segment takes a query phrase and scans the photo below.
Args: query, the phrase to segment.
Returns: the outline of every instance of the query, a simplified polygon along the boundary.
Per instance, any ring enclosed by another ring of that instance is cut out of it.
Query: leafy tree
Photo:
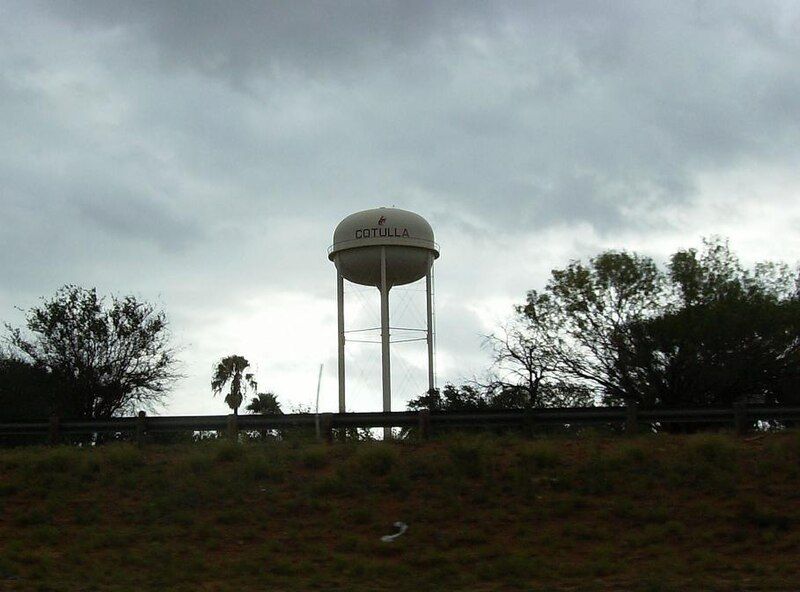
[[[800,371],[800,304],[794,278],[786,265],[772,263],[758,264],[753,271],[744,270],[725,242],[707,243],[705,252],[700,256],[694,250],[680,251],[672,257],[668,270],[679,299],[676,304],[656,317],[632,326],[631,363],[640,368],[642,388],[650,402],[668,405],[729,405],[736,401],[790,403],[796,400],[787,385],[796,384]]]
[[[526,387],[512,384],[502,384],[495,382],[487,385],[469,384],[458,386],[448,383],[443,388],[429,391],[410,401],[407,406],[411,410],[418,411],[424,409],[435,411],[456,411],[467,412],[506,409],[524,409],[530,407],[529,394]],[[551,406],[586,406],[591,404],[591,393],[588,389],[559,382],[540,384],[540,392],[543,401],[552,402],[552,404],[543,404],[538,407]]]
[[[408,408],[417,411],[423,409],[434,411],[479,411],[494,408],[492,398],[489,392],[477,385],[468,385],[456,386],[447,382],[443,388],[430,390],[416,398],[408,402]]]
[[[549,338],[548,371],[570,389],[592,389],[607,402],[636,402],[646,405],[728,405],[737,400],[787,401],[800,371],[800,299],[796,277],[785,264],[762,263],[749,270],[744,269],[725,241],[716,238],[705,242],[701,253],[693,249],[677,251],[662,272],[650,258],[631,253],[610,251],[591,259],[587,265],[574,260],[566,268],[554,270],[544,293],[529,291],[526,303],[517,310],[530,321],[523,337],[536,340],[541,334]]]
[[[270,391],[266,393],[259,393],[251,399],[250,403],[246,406],[246,410],[253,414],[270,415],[279,415],[283,414],[281,407],[276,395]],[[268,435],[272,435],[278,437],[282,436],[279,430],[274,430],[261,429],[259,432],[261,439],[266,439]]]
[[[59,387],[58,383],[49,372],[17,357],[0,354],[0,422],[27,421],[43,420],[53,413],[55,403],[54,399]]]
[[[249,388],[256,392],[257,386],[253,373],[244,373],[250,365],[247,359],[239,355],[231,355],[220,360],[217,365],[211,382],[211,386],[215,396],[220,393],[228,385],[229,389],[225,397],[225,402],[233,411],[238,416],[238,409],[242,404],[245,391]]]
[[[65,417],[88,418],[105,418],[143,408],[151,409],[162,403],[170,385],[179,376],[174,370],[176,362],[174,349],[170,348],[166,316],[152,305],[132,296],[103,298],[98,296],[96,290],[67,285],[58,290],[53,298],[44,301],[41,306],[31,308],[26,317],[26,331],[6,325],[8,332],[7,340],[14,354],[31,363],[34,368],[31,372],[44,373],[59,386],[51,398],[51,410]]]
[[[588,266],[574,260],[565,269],[553,271],[545,293],[529,292],[525,306],[520,309],[536,327],[542,323],[540,311],[545,304],[549,309],[547,319],[558,327],[553,343],[559,371],[576,385],[591,385],[608,398],[616,400],[639,401],[641,397],[631,369],[626,363],[625,349],[631,324],[655,315],[664,302],[664,277],[650,258],[627,252],[607,251],[591,259]]]
[[[594,406],[595,402],[594,394],[591,388],[584,384],[571,382],[559,377],[544,382],[539,385],[536,403],[532,404],[526,386],[495,382],[485,386],[491,408],[504,409],[547,408],[555,407],[565,408]]]
[[[20,422],[45,421],[53,410],[53,398],[58,388],[57,383],[48,372],[16,357],[0,353],[0,422]],[[36,435],[0,435],[0,445],[25,445],[41,443],[41,437]]]
[[[586,406],[592,404],[591,390],[566,383],[562,378],[557,317],[548,296],[532,294],[536,306],[527,306],[530,317],[519,310],[513,321],[502,328],[501,332],[487,336],[487,342],[492,349],[494,361],[488,384],[483,385],[490,395],[491,405],[498,408],[529,408]]]
[[[284,414],[276,395],[270,391],[266,393],[259,393],[251,399],[250,403],[247,405],[246,410],[253,414],[274,415]]]

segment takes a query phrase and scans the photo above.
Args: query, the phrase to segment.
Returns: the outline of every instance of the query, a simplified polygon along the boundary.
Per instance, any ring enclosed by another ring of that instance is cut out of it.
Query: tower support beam
[[[344,311],[344,278],[337,270],[337,304],[338,336],[338,404],[339,412],[343,414],[346,410],[345,393],[345,334]]]
[[[389,291],[390,287],[387,280],[386,257],[386,248],[381,246],[381,284],[380,288],[381,302],[381,333],[382,355],[382,381],[383,403],[383,411],[387,412],[391,411],[391,375],[390,352],[389,306]],[[384,439],[391,438],[391,428],[384,428]]]
[[[434,364],[434,345],[433,320],[432,283],[432,272],[433,257],[429,254],[429,259],[428,270],[426,276],[426,313],[427,329],[426,333],[427,341],[428,367],[428,387],[429,393],[435,389]]]

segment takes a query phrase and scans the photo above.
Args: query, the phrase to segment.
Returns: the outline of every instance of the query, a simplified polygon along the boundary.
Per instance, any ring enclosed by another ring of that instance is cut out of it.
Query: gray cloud
[[[558,220],[584,218],[604,230],[624,225],[619,206],[642,201],[684,200],[692,194],[694,173],[758,156],[774,158],[797,155],[797,82],[800,78],[798,13],[779,4],[766,8],[749,3],[639,4],[633,7],[614,3],[510,2],[489,5],[440,2],[242,4],[236,9],[217,3],[86,3],[57,5],[59,15],[78,27],[120,28],[149,42],[168,69],[193,70],[259,99],[279,117],[305,115],[317,124],[311,129],[292,128],[290,135],[252,137],[233,116],[211,130],[238,153],[246,150],[254,162],[273,160],[298,169],[298,159],[310,166],[304,178],[315,191],[329,191],[332,168],[355,190],[378,192],[374,177],[383,177],[394,193],[412,185],[444,201],[455,199],[487,214],[497,223],[547,224]],[[368,167],[374,176],[366,185],[357,166]],[[225,170],[243,163],[216,160],[212,163]],[[214,124],[210,113],[200,113],[201,121]],[[505,208],[485,208],[500,198]]]
[[[0,5],[0,201],[0,271],[6,281],[0,291],[0,305],[24,305],[66,281],[163,297],[179,318],[179,332],[211,356],[200,326],[236,313],[248,299],[280,295],[281,306],[292,307],[291,290],[331,304],[331,266],[324,256],[334,224],[351,210],[394,204],[426,214],[442,242],[442,356],[477,364],[476,343],[486,324],[474,307],[507,306],[565,258],[626,239],[641,244],[694,243],[699,232],[714,232],[724,206],[709,215],[708,180],[744,169],[756,190],[769,175],[791,180],[800,160],[800,11],[791,2],[751,3],[441,2],[263,3],[83,1],[45,3],[7,2]],[[727,209],[749,211],[765,197],[737,197]]]

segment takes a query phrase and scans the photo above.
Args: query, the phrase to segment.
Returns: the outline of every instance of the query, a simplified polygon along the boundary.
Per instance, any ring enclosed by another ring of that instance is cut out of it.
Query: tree
[[[46,421],[54,410],[54,397],[61,387],[51,374],[44,369],[35,366],[29,362],[0,351],[0,422],[27,422]],[[24,445],[41,443],[41,436],[33,435],[12,435],[0,436],[0,445]]]
[[[408,402],[407,407],[411,410],[427,409],[433,411],[470,411],[485,410],[490,408],[490,401],[485,392],[481,390],[479,386],[471,385],[463,385],[459,387],[447,382],[442,389],[433,389]]]
[[[526,312],[518,308],[515,318],[497,333],[488,336],[486,342],[492,348],[493,362],[489,382],[482,386],[489,394],[492,405],[499,408],[530,408],[587,406],[594,402],[588,388],[579,388],[564,381],[559,346],[560,342],[557,312],[547,295],[530,293]]]
[[[246,410],[253,414],[272,415],[279,415],[283,414],[281,407],[276,395],[270,391],[266,393],[259,393],[251,399],[250,403],[246,406]],[[274,430],[261,429],[259,432],[262,440],[266,438],[270,433],[275,436],[279,436],[281,432]]]
[[[527,394],[521,389],[514,390],[514,388],[502,389],[489,387],[475,383],[458,386],[447,382],[442,389],[433,389],[408,402],[407,407],[411,410],[418,411],[424,409],[435,411],[457,411],[468,412],[494,409],[525,408],[527,404]]]
[[[763,263],[745,270],[724,240],[706,240],[701,253],[693,249],[677,251],[662,272],[651,259],[632,253],[609,251],[592,258],[587,265],[575,260],[564,269],[555,269],[544,293],[529,291],[526,303],[517,310],[530,321],[523,340],[510,343],[515,348],[536,338],[539,333],[548,334],[553,373],[570,389],[592,389],[607,402],[635,402],[648,406],[726,405],[742,400],[773,402],[788,401],[800,371],[800,295],[797,278],[785,264]]]
[[[51,374],[45,370],[17,357],[0,354],[0,422],[25,421],[43,420],[50,416],[54,409],[54,396],[59,386]]]
[[[552,342],[548,338],[548,324],[542,323],[532,324],[521,322],[525,319],[517,317],[510,323],[504,326],[500,332],[487,336],[487,342],[493,351],[493,376],[491,387],[503,391],[519,391],[523,398],[523,405],[530,407],[541,407],[542,384],[557,368],[557,360],[553,354]]]
[[[247,406],[246,410],[253,414],[274,415],[284,414],[275,394],[271,392],[266,393],[259,393],[253,398]]]
[[[140,301],[132,296],[103,298],[98,296],[96,290],[67,285],[59,289],[54,297],[29,310],[26,316],[26,331],[6,325],[8,332],[7,341],[14,353],[59,385],[51,400],[51,411],[66,417],[85,418],[106,418],[143,408],[152,409],[162,403],[170,385],[179,375],[174,370],[176,364],[175,351],[170,347],[166,315],[151,304]]]
[[[622,401],[642,401],[632,369],[626,364],[626,351],[630,324],[654,316],[664,302],[664,277],[650,258],[627,252],[607,251],[591,259],[587,266],[575,260],[562,270],[553,270],[545,301],[551,308],[550,319],[559,327],[558,336],[554,342],[559,368],[575,385],[590,385],[599,390],[607,400]],[[532,291],[522,309],[534,324],[538,324],[538,313],[543,297]]]
[[[671,257],[669,271],[678,301],[660,315],[632,326],[632,363],[641,369],[642,386],[651,402],[675,406],[717,405],[728,406],[737,401],[764,403],[792,403],[796,401],[792,387],[800,375],[800,301],[795,280],[787,265],[772,263],[761,263],[751,271],[744,269],[724,241],[706,242],[704,253],[699,256],[695,250],[679,251]]]
[[[221,392],[228,384],[230,388],[224,399],[226,404],[233,410],[234,415],[238,415],[238,409],[242,404],[245,391],[249,388],[256,392],[257,386],[253,373],[244,373],[249,366],[248,360],[241,355],[231,355],[220,360],[215,370],[211,383],[212,390],[215,396]]]

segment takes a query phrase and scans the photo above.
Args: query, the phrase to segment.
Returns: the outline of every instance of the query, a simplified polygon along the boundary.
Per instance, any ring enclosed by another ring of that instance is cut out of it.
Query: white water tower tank
[[[433,259],[438,258],[439,253],[430,224],[418,214],[397,208],[376,208],[355,213],[344,218],[335,229],[333,244],[329,251],[329,259],[334,262],[339,273],[347,280],[360,285],[381,287],[381,250],[385,247],[387,287],[412,283],[426,276]]]

